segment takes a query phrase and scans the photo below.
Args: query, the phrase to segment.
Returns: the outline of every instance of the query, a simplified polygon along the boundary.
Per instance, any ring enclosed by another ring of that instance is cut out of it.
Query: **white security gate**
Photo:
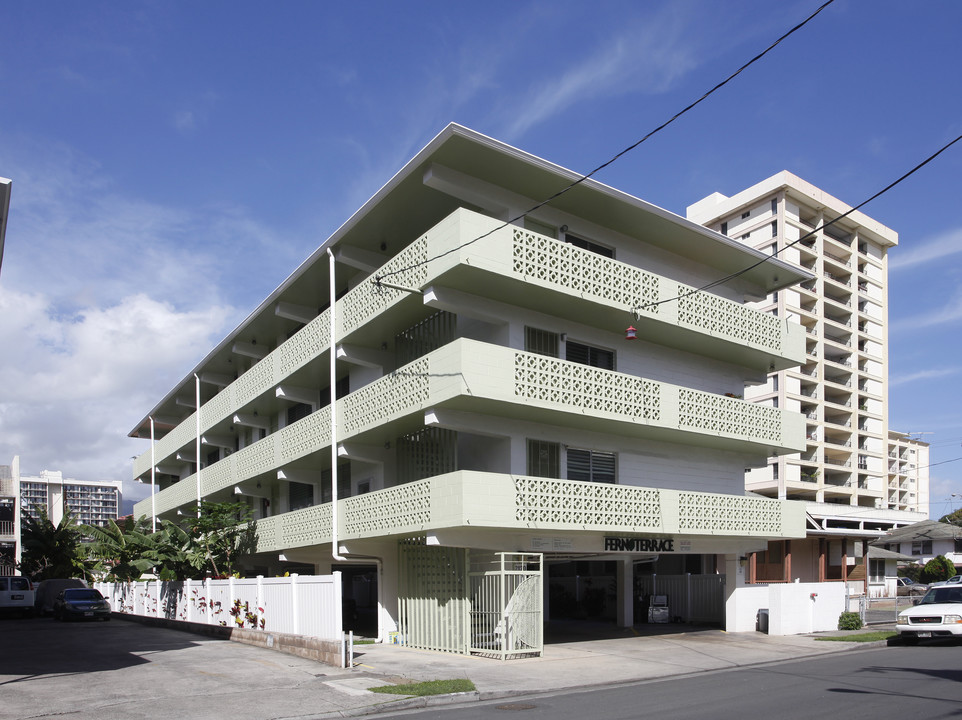
[[[470,652],[505,659],[515,656],[540,655],[543,650],[543,555],[533,553],[501,553],[486,554],[471,553],[469,577],[470,593]]]
[[[426,545],[418,538],[400,543],[399,612],[399,640],[407,646],[463,654],[478,654],[503,659],[525,655],[540,655],[543,649],[543,556],[535,553],[495,553]]]

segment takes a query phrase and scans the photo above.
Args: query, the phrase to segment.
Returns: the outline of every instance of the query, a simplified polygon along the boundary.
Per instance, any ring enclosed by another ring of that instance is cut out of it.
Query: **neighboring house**
[[[745,397],[759,404],[803,413],[807,429],[804,452],[771,457],[766,465],[746,470],[746,489],[765,497],[806,500],[808,519],[807,539],[772,543],[767,551],[751,560],[750,582],[847,581],[852,592],[869,592],[869,574],[863,569],[867,543],[892,529],[928,518],[928,445],[888,427],[888,252],[898,244],[897,233],[785,170],[729,198],[716,192],[688,208],[687,217],[738,240],[812,272],[812,279],[773,293],[753,306],[771,315],[804,325],[807,355],[800,366],[772,371],[763,384],[746,387]]]
[[[957,570],[962,570],[962,527],[931,520],[925,520],[915,524],[893,530],[872,544],[875,546],[894,551],[910,557],[913,562],[923,565],[939,555],[943,555],[956,566]]]
[[[200,500],[244,500],[256,514],[259,544],[248,573],[343,572],[344,595],[360,608],[372,597],[372,632],[384,639],[397,628],[408,645],[466,653],[505,637],[525,636],[514,649],[536,642],[545,618],[600,615],[630,626],[637,617],[637,599],[677,577],[705,596],[705,617],[725,623],[726,605],[744,582],[744,557],[772,542],[805,537],[804,505],[745,493],[744,470],[805,449],[804,419],[800,413],[741,400],[745,383],[765,383],[767,372],[796,366],[805,360],[805,334],[800,324],[745,305],[813,276],[808,272],[594,180],[583,181],[545,206],[537,204],[578,178],[578,174],[457,125],[450,125],[413,158],[137,423],[130,436],[152,439],[152,449],[135,459],[133,478],[159,486],[152,505],[163,519],[194,513]],[[152,514],[150,497],[134,506],[137,517]]]
[[[121,508],[122,496],[122,481],[81,481],[63,477],[62,472],[44,470],[37,476],[20,476],[20,502],[22,514],[35,516],[38,508],[43,508],[52,524],[58,525],[68,510],[78,524],[105,526],[110,519],[117,520]]]

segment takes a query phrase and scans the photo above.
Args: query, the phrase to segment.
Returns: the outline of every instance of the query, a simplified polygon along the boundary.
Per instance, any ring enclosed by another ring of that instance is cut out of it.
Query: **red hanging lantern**
[[[636,330],[633,326],[629,326],[625,332],[625,340],[632,340],[637,339]]]

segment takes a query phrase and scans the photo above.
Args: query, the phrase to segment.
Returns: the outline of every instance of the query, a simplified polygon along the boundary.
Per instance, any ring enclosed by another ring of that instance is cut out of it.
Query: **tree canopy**
[[[152,572],[161,580],[229,576],[235,573],[241,560],[256,550],[256,526],[249,506],[241,502],[202,502],[199,517],[185,517],[179,524],[162,519],[156,532],[150,532],[150,520],[144,516],[136,520],[128,518],[121,524],[112,521],[105,527],[84,526],[83,532],[92,538],[90,551],[100,564],[98,569],[109,579],[123,582],[137,579],[144,574]]]
[[[962,526],[962,508],[959,509],[940,518],[939,522],[960,526]]]
[[[44,508],[40,507],[32,514],[24,513],[21,528],[21,560],[18,567],[21,573],[36,581],[54,578],[89,578],[93,564],[82,541],[83,537],[81,528],[75,521],[71,513],[67,512],[57,525],[50,520]]]

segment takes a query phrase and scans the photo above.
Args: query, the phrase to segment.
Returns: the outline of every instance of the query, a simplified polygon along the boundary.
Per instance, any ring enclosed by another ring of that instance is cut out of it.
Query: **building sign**
[[[531,549],[535,551],[570,551],[573,547],[573,543],[571,537],[531,537]]]
[[[606,536],[604,539],[604,551],[662,553],[675,551],[675,544],[673,538],[650,538],[618,537]]]

